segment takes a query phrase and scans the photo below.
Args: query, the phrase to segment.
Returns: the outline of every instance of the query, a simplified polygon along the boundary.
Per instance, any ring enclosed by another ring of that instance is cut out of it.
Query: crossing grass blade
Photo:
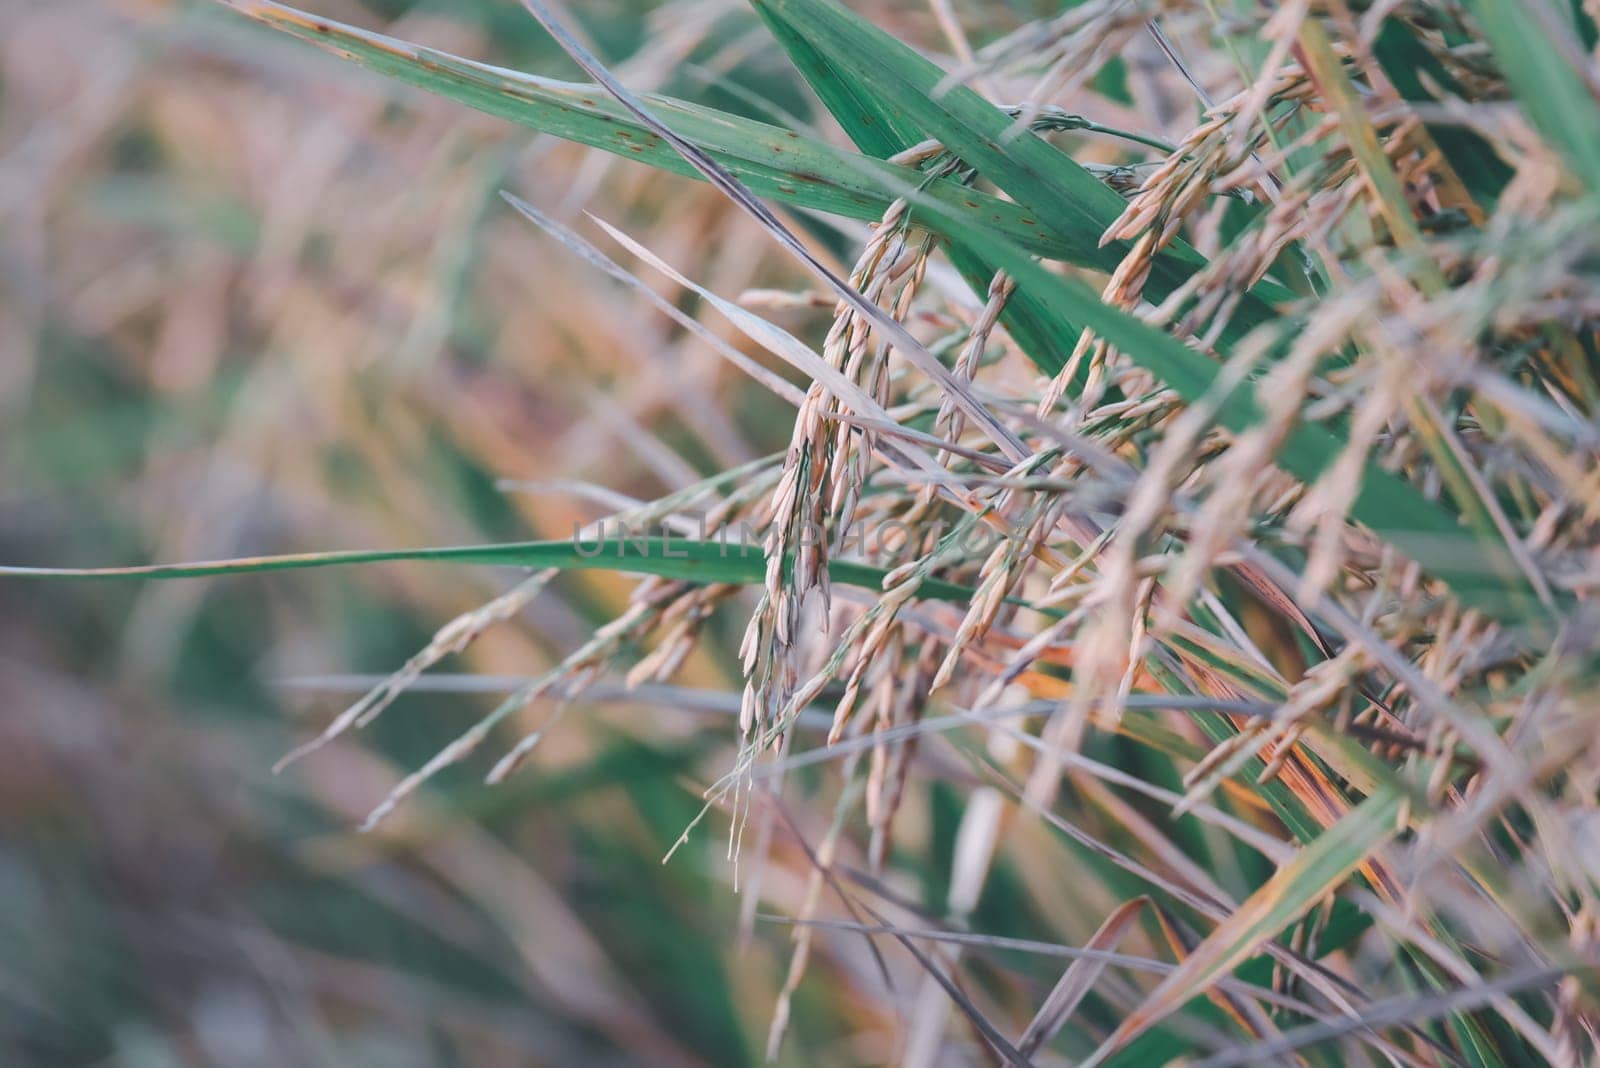
[[[1017,1042],[1017,1048],[1023,1055],[1032,1057],[1058,1033],[1084,998],[1092,989],[1109,962],[1103,959],[1084,957],[1075,960],[1066,970]],[[1122,904],[1107,917],[1083,948],[1102,953],[1116,950],[1121,941],[1151,902],[1148,897],[1140,897]]]

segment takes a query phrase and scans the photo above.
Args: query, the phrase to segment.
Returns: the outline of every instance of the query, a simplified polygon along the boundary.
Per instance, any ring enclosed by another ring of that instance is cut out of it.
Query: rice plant
[[[263,0],[221,0],[238,13],[384,76],[549,135],[714,186],[793,260],[786,287],[722,294],[629,235],[627,221],[566,219],[508,188],[502,224],[539,227],[598,285],[647,305],[794,409],[788,448],[650,502],[626,501],[569,539],[27,574],[176,578],[393,560],[513,565],[530,573],[498,598],[445,624],[427,647],[284,760],[371,723],[428,670],[513,616],[563,570],[608,569],[642,576],[627,609],[401,781],[365,821],[374,828],[445,768],[489,754],[488,780],[507,779],[558,723],[527,727],[529,706],[616,684],[683,701],[675,679],[713,619],[733,615],[744,629],[730,751],[687,834],[723,834],[748,920],[792,925],[791,965],[772,1013],[767,1056],[778,1057],[806,971],[824,957],[859,1000],[836,1032],[882,1035],[874,1058],[909,1064],[1584,1064],[1595,1058],[1600,759],[1593,710],[1600,636],[1600,79],[1594,5],[1548,1],[1088,0],[1033,20],[991,3],[905,9],[894,34],[833,0],[754,0],[736,12],[820,103],[836,133],[749,99],[738,113],[631,89],[545,0],[523,2],[585,78],[566,82],[449,55]],[[936,908],[912,900],[929,810],[948,802],[959,821]],[[994,899],[1025,903],[995,930]]]

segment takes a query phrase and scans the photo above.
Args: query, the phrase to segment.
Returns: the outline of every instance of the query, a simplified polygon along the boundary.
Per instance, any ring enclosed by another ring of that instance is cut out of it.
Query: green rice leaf
[[[765,578],[766,558],[760,545],[735,541],[702,540],[652,535],[636,537],[616,536],[586,541],[576,539],[414,549],[334,551],[242,558],[217,561],[104,568],[44,568],[0,566],[0,578],[176,579],[401,561],[419,561],[512,566],[532,569],[603,570],[652,575],[696,583],[760,584]],[[828,568],[832,582],[872,590],[881,590],[886,570],[846,560],[831,560]],[[966,603],[974,592],[969,587],[928,579],[918,590],[922,598]]]
[[[940,141],[1021,204],[1027,206],[1074,251],[1066,259],[1111,271],[1123,260],[1126,244],[1101,244],[1102,234],[1124,209],[1123,199],[1072,159],[964,85],[949,85],[944,71],[868,21],[830,0],[751,0],[771,25],[780,23],[809,42],[812,52],[826,57],[836,80],[851,79],[855,98],[869,96],[892,117],[887,127]],[[1179,240],[1153,264],[1149,285],[1152,293],[1163,297],[1205,264],[1203,257]],[[1274,317],[1270,306],[1293,299],[1289,290],[1269,281],[1257,285],[1254,297],[1242,303],[1234,326],[1241,330]]]
[[[761,2],[753,5],[804,79],[853,141],[865,154],[885,159],[922,141],[915,127],[871,92],[858,90],[858,83],[840,70],[801,33]],[[1079,335],[1081,328],[1029,293],[1012,294],[1001,314],[1001,323],[1041,372],[1052,377],[1061,370]],[[981,300],[998,268],[963,241],[951,240],[948,251],[952,263]]]
[[[1568,59],[1583,55],[1575,49],[1576,42],[1565,32],[1571,24],[1542,0],[1468,0],[1467,6],[1479,23],[1509,84],[1537,131],[1562,155],[1575,177],[1593,193],[1600,192],[1600,105],[1581,74]]]
[[[315,16],[266,0],[218,0],[238,12],[373,71],[552,136],[604,150],[681,176],[700,177],[675,151],[596,85],[553,80],[476,62]],[[700,147],[756,194],[793,206],[860,220],[877,221],[896,197],[895,189],[924,180],[918,171],[836,148],[781,128],[663,96],[645,94],[647,105],[679,134]],[[928,182],[925,194],[976,224],[1003,234],[1036,254],[1096,266],[1104,255],[1053,235],[1024,208],[947,180]]]

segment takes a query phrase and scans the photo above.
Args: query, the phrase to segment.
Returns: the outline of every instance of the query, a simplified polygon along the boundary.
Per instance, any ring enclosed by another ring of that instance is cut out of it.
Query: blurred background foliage
[[[768,245],[706,188],[554,142],[349,68],[203,4],[94,0],[21,0],[0,6],[0,554],[13,563],[124,562],[356,546],[403,546],[565,535],[596,510],[571,496],[502,491],[497,481],[584,478],[644,497],[785,444],[781,408],[550,245],[498,201],[505,186],[571,218],[587,208],[627,222],[670,258],[724,292],[770,281]],[[5,1065],[739,1063],[753,1060],[782,973],[781,930],[741,947],[719,831],[702,833],[666,867],[659,860],[696,812],[706,773],[726,765],[729,733],[681,713],[617,704],[576,708],[511,786],[487,789],[477,764],[443,777],[378,836],[354,832],[366,809],[496,699],[464,694],[412,695],[374,728],[275,778],[269,765],[348,698],[284,685],[295,677],[393,670],[446,620],[506,587],[504,569],[393,566],[318,575],[166,586],[0,584],[0,1056]],[[583,4],[583,26],[634,83],[746,112],[753,96],[792,113],[810,107],[750,13],[731,3],[610,3]],[[564,74],[554,48],[515,3],[326,0],[324,14],[513,67]],[[626,601],[626,579],[574,575],[444,668],[526,675],[550,664]],[[823,969],[797,1005],[803,1051],[816,1020],[850,1009]],[[700,685],[729,685],[738,621],[686,671]]]

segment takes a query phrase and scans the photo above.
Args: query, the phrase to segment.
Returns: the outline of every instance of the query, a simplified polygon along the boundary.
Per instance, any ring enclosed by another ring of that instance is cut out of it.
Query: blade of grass
[[[870,93],[880,107],[899,115],[896,128],[935,138],[1015,199],[1037,213],[1038,219],[1102,270],[1111,271],[1121,262],[1127,246],[1120,244],[1101,245],[1101,235],[1126,207],[1121,197],[1072,159],[965,86],[950,84],[944,71],[868,21],[829,0],[751,0],[769,23],[782,22],[828,60],[835,73],[857,82],[856,94]],[[1155,260],[1151,275],[1151,291],[1163,296],[1205,264],[1203,257],[1179,240]],[[1287,289],[1269,281],[1256,286],[1255,296],[1241,306],[1237,326],[1246,327],[1272,318],[1271,306],[1293,298]]]
[[[753,6],[804,79],[860,150],[871,157],[886,158],[917,145],[922,139],[915,127],[871,93],[858,91],[858,83],[836,69],[827,56],[762,3]],[[1062,369],[1079,336],[1079,327],[1029,293],[1013,292],[1001,313],[1001,322],[1041,373],[1053,376]],[[997,268],[963,241],[951,239],[948,250],[951,261],[975,294],[982,300]]]
[[[347,25],[264,0],[216,0],[239,13],[370,70],[543,133],[617,154],[682,176],[701,177],[670,145],[593,84],[564,82],[479,63]],[[859,220],[876,221],[895,198],[894,189],[923,180],[918,171],[836,148],[788,130],[663,96],[645,95],[649,107],[759,195],[794,206]],[[972,213],[974,222],[1007,234],[1041,256],[1073,260],[1082,250],[1049,234],[1024,208],[942,178],[928,183],[926,195],[947,202],[952,211]]]
[[[1523,969],[1495,979],[1433,995],[1398,998],[1372,1004],[1363,1009],[1360,1019],[1329,1021],[1307,1024],[1246,1050],[1232,1051],[1207,1057],[1194,1063],[1193,1068],[1232,1068],[1236,1065],[1283,1061],[1296,1051],[1317,1043],[1327,1042],[1365,1027],[1375,1028],[1436,1018],[1483,1006],[1499,996],[1552,985],[1579,968],[1538,966]]]
[[[1417,252],[1423,248],[1422,233],[1411,210],[1400,179],[1384,151],[1376,130],[1367,117],[1365,108],[1325,30],[1315,18],[1306,18],[1300,24],[1296,50],[1297,56],[1338,118],[1340,126],[1351,152],[1373,194],[1373,198],[1396,246],[1406,252]],[[1430,294],[1442,290],[1446,284],[1436,264],[1423,254],[1416,257],[1420,286]]]
[[[57,568],[0,566],[0,578],[178,579],[401,561],[417,561],[575,570],[608,570],[651,575],[697,583],[761,584],[765,575],[765,557],[760,545],[651,535],[638,537],[620,536],[581,542],[577,539],[414,549],[332,551],[185,563],[103,568]],[[875,591],[882,589],[884,569],[845,560],[830,561],[830,576],[834,582]],[[920,597],[962,603],[971,599],[971,589],[930,578],[919,587]]]
[[[1109,963],[1103,959],[1080,957],[1067,968],[1017,1042],[1017,1048],[1025,1056],[1032,1057],[1060,1031],[1084,997],[1090,992]],[[1104,952],[1114,950],[1142,913],[1152,903],[1148,897],[1139,897],[1124,903],[1111,913],[1085,945],[1085,949]]]
[[[1540,0],[1467,0],[1467,6],[1480,25],[1510,86],[1538,132],[1561,154],[1576,178],[1593,194],[1600,193],[1600,106],[1581,71],[1573,66],[1576,49],[1568,34],[1555,32],[1560,18]]]
[[[991,755],[974,751],[970,746],[961,749],[971,764],[1017,802],[1082,848],[1086,859],[1099,858],[1127,872],[1176,901],[1222,924],[1239,911],[1230,898],[1215,898],[1146,866],[1114,848],[1037,801],[994,762]],[[1339,976],[1302,955],[1269,939],[1261,944],[1262,951],[1295,973],[1326,998],[1340,1012],[1352,1016],[1361,997],[1360,992]],[[1139,1066],[1150,1062],[1141,1058],[1130,1062]],[[1198,1007],[1201,1013],[1212,1007],[1203,1003]],[[1265,962],[1251,961],[1256,966]]]
[[[1137,1011],[1127,1017],[1082,1068],[1098,1065],[1138,1035],[1203,992],[1213,981],[1232,970],[1339,884],[1394,835],[1404,793],[1386,786],[1373,793],[1337,824],[1327,830],[1221,923],[1152,993]]]
[[[1092,963],[1097,965],[1158,974],[1169,974],[1179,966],[1171,962],[1121,953],[1087,944],[1082,947],[1017,938],[928,927],[909,929],[900,927],[907,937],[994,953],[1009,952]],[[800,919],[773,914],[760,914],[758,919],[771,924],[887,935],[892,929],[886,926],[831,919]],[[1240,996],[1258,999],[1273,1005],[1309,1015],[1315,1011],[1309,1004],[1281,994],[1266,986],[1225,979],[1219,985]]]
[[[1410,102],[1425,103],[1435,99],[1425,86],[1422,76],[1446,91],[1460,93],[1460,86],[1441,63],[1419,42],[1405,23],[1392,15],[1384,23],[1373,45],[1374,53],[1386,76],[1403,98]],[[1438,122],[1426,124],[1428,133],[1482,209],[1491,210],[1511,176],[1512,171],[1481,136],[1463,127]]]

